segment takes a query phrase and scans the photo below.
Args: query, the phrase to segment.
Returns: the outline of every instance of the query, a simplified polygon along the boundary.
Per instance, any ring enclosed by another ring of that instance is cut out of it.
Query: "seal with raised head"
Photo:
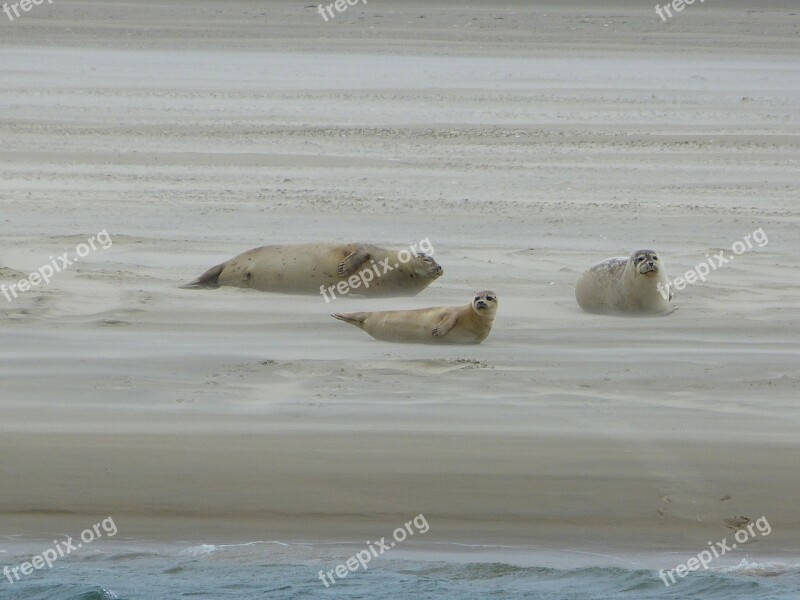
[[[230,286],[291,294],[322,294],[328,302],[328,294],[334,298],[348,293],[370,296],[412,296],[419,293],[443,274],[443,270],[429,254],[416,251],[416,245],[398,252],[367,244],[317,244],[263,246],[250,250],[210,269],[183,288],[216,288],[222,286]],[[420,248],[427,251],[420,242]]]
[[[376,339],[389,342],[443,344],[479,344],[490,334],[498,304],[496,293],[489,291],[477,292],[469,305],[454,307],[439,307],[400,311],[340,313],[331,316],[360,328]]]
[[[575,293],[578,304],[584,311],[597,314],[641,315],[665,313],[672,310],[671,302],[672,294],[663,263],[654,251],[647,249],[641,249],[633,252],[629,258],[621,257],[610,258],[594,265],[584,272],[576,284]]]

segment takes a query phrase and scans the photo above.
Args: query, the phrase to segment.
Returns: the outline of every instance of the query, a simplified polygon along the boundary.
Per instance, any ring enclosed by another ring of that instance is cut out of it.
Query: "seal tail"
[[[184,289],[213,288],[217,288],[220,287],[218,281],[220,275],[225,267],[225,263],[215,266],[205,272],[199,277],[193,281],[180,287]]]
[[[369,313],[361,312],[355,313],[340,313],[332,314],[331,316],[341,321],[351,324],[360,328],[363,328],[363,325]]]

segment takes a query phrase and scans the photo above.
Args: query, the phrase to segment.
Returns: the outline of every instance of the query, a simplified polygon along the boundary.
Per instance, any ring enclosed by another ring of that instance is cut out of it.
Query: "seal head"
[[[416,276],[432,279],[432,281],[442,276],[443,272],[442,268],[429,254],[420,253],[409,262]]]
[[[476,293],[472,301],[472,307],[475,313],[482,318],[492,320],[495,318],[498,306],[497,295],[491,291],[482,291]]]
[[[658,273],[663,270],[663,265],[660,260],[655,251],[647,249],[642,249],[634,251],[629,260],[631,264],[635,267],[637,275],[640,275],[653,277]]]

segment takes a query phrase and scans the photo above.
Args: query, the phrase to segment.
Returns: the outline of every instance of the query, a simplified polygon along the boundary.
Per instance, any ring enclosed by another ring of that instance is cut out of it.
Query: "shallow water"
[[[18,582],[0,581],[0,598],[12,600],[143,600],[186,597],[223,599],[358,598],[426,599],[517,598],[549,600],[685,599],[722,600],[796,600],[800,595],[800,566],[781,563],[755,563],[744,559],[736,566],[712,568],[708,572],[691,574],[667,589],[655,571],[614,567],[588,567],[561,569],[546,567],[521,567],[500,562],[476,563],[385,559],[371,564],[368,569],[354,572],[326,588],[318,577],[319,569],[332,569],[339,561],[324,560],[317,562],[305,560],[275,563],[275,549],[249,544],[228,546],[201,545],[182,549],[152,551],[129,545],[123,550],[104,550],[57,561],[52,569],[38,571]],[[1,557],[4,564],[26,559],[8,552]]]

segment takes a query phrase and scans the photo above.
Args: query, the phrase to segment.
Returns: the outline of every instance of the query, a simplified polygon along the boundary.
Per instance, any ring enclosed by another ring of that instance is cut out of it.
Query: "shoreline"
[[[467,565],[474,564],[500,564],[523,569],[538,568],[568,571],[599,568],[657,572],[674,568],[708,549],[708,545],[683,549],[642,551],[631,548],[625,550],[596,547],[575,548],[540,545],[473,544],[469,543],[415,540],[404,542],[379,555],[378,560],[370,563],[370,568],[380,566],[384,562],[442,563]],[[165,540],[116,538],[112,541],[99,539],[63,557],[68,560],[82,557],[146,555],[168,558],[207,558],[236,561],[246,556],[248,560],[267,560],[271,566],[286,565],[308,565],[309,569],[332,565],[368,547],[367,542],[376,543],[380,538],[374,530],[364,541],[300,540],[248,538],[239,540],[205,539]],[[800,554],[790,551],[755,554],[745,546],[709,560],[707,568],[698,572],[725,574],[747,573],[767,575],[800,570]],[[41,553],[53,545],[45,537],[38,543],[34,540],[16,540],[5,544],[1,565],[12,565]],[[193,527],[203,525],[201,521],[193,523]]]

